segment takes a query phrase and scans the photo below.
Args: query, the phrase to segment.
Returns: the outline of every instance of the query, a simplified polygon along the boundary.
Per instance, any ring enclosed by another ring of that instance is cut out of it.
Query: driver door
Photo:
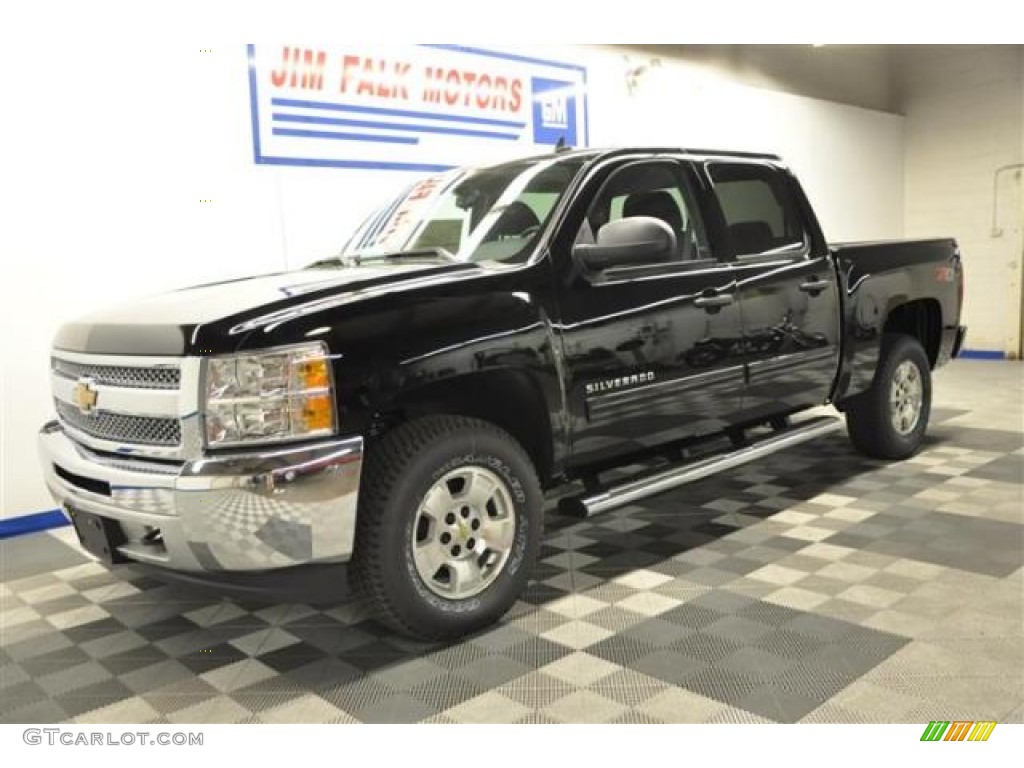
[[[576,242],[599,241],[602,225],[628,216],[651,216],[667,223],[677,238],[677,249],[670,259],[657,263],[612,267],[595,274],[584,274],[569,253],[558,254],[567,274],[560,284],[560,323],[572,422],[573,464],[590,464],[681,439],[721,431],[739,410],[744,382],[743,363],[738,359],[743,335],[733,267],[710,250],[692,188],[698,183],[689,166],[667,157],[625,161],[591,181],[592,200],[579,220],[567,219]]]

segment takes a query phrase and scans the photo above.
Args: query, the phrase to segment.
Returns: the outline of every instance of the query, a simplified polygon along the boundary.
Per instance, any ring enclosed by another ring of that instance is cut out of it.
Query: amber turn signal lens
[[[310,432],[318,430],[329,429],[333,428],[333,403],[330,395],[318,395],[305,398],[302,404],[301,417],[305,431]]]
[[[308,389],[327,388],[330,382],[329,380],[328,361],[325,359],[314,359],[303,361],[299,364],[298,371],[300,381],[303,389]]]

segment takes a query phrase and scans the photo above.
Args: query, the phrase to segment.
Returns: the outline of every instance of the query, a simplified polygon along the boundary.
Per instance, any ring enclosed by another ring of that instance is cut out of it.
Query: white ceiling
[[[640,44],[618,46],[630,57],[676,58],[726,71],[734,78],[751,85],[883,111],[903,113],[908,99],[915,87],[915,81],[906,76],[908,61],[942,56],[944,50],[963,52],[967,47],[984,48],[988,46],[886,45],[662,45]],[[1015,50],[1024,73],[1024,45],[1001,47]]]

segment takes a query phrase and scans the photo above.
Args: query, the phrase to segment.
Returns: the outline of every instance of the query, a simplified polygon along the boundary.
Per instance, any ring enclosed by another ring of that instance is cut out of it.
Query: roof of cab
[[[679,154],[698,157],[723,157],[772,161],[781,162],[780,156],[771,153],[710,149],[700,149],[680,147],[648,146],[636,146],[634,147],[599,148],[568,148],[555,152],[524,159],[544,159],[558,157],[566,157],[588,155],[596,159],[600,158],[613,157],[617,155],[638,153],[655,155],[660,154]]]

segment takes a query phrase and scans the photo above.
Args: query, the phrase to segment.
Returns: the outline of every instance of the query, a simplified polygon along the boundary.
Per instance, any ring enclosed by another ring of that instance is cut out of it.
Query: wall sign
[[[277,45],[248,45],[251,113],[255,163],[266,164],[435,171],[495,157],[548,151],[562,141],[569,146],[587,146],[586,68],[578,65],[460,46],[377,47]]]

